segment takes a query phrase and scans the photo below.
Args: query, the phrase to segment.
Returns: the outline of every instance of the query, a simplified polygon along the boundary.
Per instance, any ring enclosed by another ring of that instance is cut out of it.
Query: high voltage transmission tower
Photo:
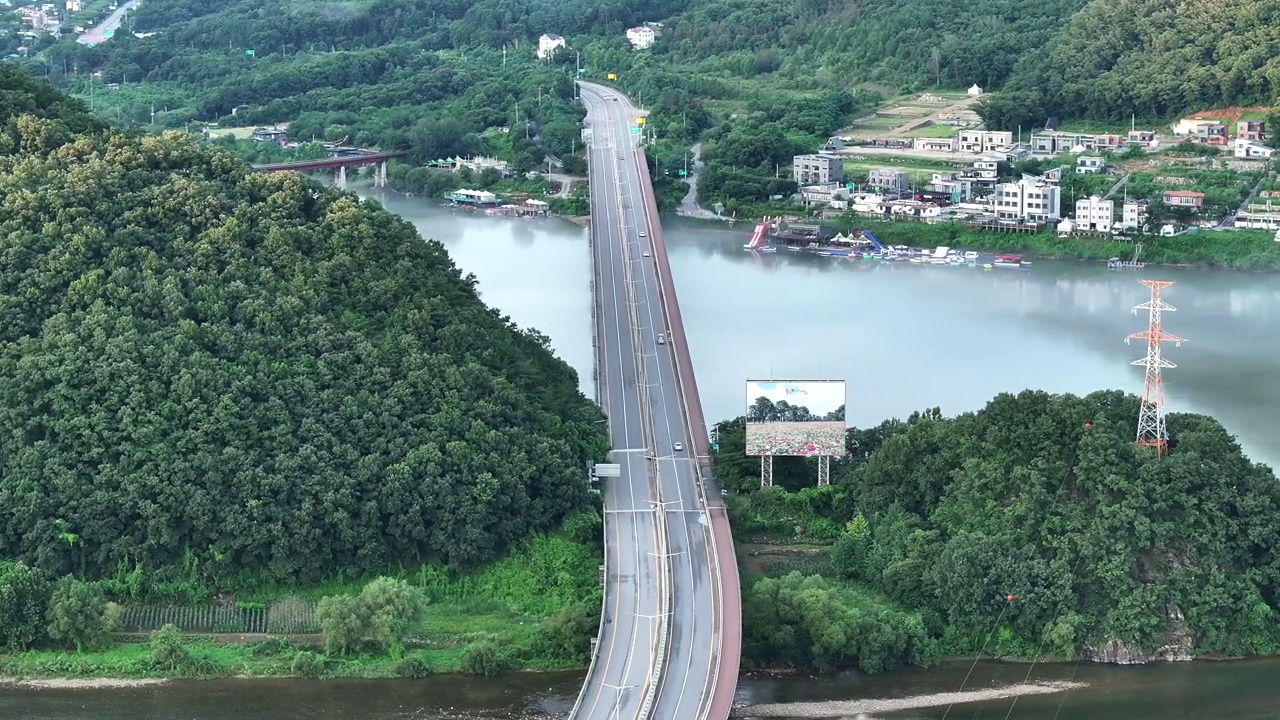
[[[1162,342],[1173,342],[1179,347],[1183,338],[1164,332],[1162,328],[1162,312],[1177,310],[1161,300],[1162,290],[1175,283],[1171,281],[1140,280],[1142,284],[1150,288],[1150,300],[1132,308],[1136,316],[1139,310],[1148,310],[1149,325],[1146,331],[1129,335],[1126,339],[1126,345],[1133,339],[1147,340],[1147,352],[1145,357],[1130,364],[1145,366],[1144,390],[1141,401],[1136,440],[1137,444],[1156,448],[1162,458],[1167,452],[1169,441],[1165,420],[1164,393],[1162,373],[1163,368],[1176,368],[1175,364],[1162,358]]]

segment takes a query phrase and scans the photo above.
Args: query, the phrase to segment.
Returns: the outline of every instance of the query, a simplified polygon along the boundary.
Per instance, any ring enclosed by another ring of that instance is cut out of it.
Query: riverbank
[[[18,653],[0,653],[0,678],[57,678],[140,679],[263,677],[356,678],[416,678],[436,674],[498,674],[510,671],[555,671],[585,667],[599,616],[599,546],[593,537],[592,512],[574,516],[559,535],[538,537],[501,560],[462,576],[429,567],[403,572],[400,578],[421,591],[429,603],[423,619],[411,628],[399,656],[367,652],[345,655],[327,653],[315,609],[321,597],[358,594],[364,580],[336,582],[322,587],[245,589],[236,596],[235,607],[217,608],[210,605],[127,605],[111,646],[79,653],[57,649],[36,649]],[[187,659],[178,664],[152,655],[151,633],[168,623],[178,627]]]
[[[1023,254],[1041,258],[1103,261],[1115,257],[1125,260],[1133,259],[1136,243],[1119,241],[1105,237],[1059,237],[1053,232],[1026,233],[990,231],[956,223],[887,222],[852,217],[839,219],[835,224],[843,231],[871,230],[884,244],[902,244],[923,247],[945,246],[981,252]],[[1280,242],[1274,242],[1274,232],[1262,230],[1236,230],[1224,231],[1202,230],[1198,233],[1167,237],[1148,237],[1141,240],[1142,249],[1139,260],[1151,265],[1180,266],[1273,272],[1280,272]]]

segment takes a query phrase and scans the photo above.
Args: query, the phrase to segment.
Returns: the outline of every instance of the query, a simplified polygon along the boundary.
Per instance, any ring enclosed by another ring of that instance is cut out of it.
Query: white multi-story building
[[[73,12],[71,13],[80,12],[83,8],[82,0],[66,0],[65,5],[66,12]]]
[[[566,47],[566,40],[561,36],[554,34],[542,34],[539,39],[538,49],[536,54],[539,59],[549,59],[558,49]]]
[[[1110,233],[1113,225],[1114,201],[1094,195],[1077,201],[1075,205],[1075,224],[1079,231]]]
[[[652,27],[644,26],[631,28],[626,30],[626,36],[629,43],[637,50],[644,49],[651,47],[656,40],[656,32]]]
[[[1147,218],[1148,202],[1144,200],[1126,201],[1122,204],[1121,222],[1115,226],[1118,230],[1138,230],[1145,226]]]
[[[1061,190],[1058,186],[1047,183],[1040,177],[1024,175],[1018,182],[997,184],[993,200],[993,209],[998,219],[1035,223],[1055,222],[1059,219],[1060,195]]]
[[[957,144],[959,152],[980,153],[996,152],[1010,148],[1013,144],[1013,133],[1005,131],[970,130],[961,130],[957,137]]]

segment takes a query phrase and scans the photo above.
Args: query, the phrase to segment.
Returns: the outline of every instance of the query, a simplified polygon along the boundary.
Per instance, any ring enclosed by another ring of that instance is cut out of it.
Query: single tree
[[[101,589],[96,583],[81,581],[69,576],[58,583],[50,600],[48,634],[51,639],[73,645],[78,653],[99,645],[114,629],[113,624],[118,621],[118,612],[109,612],[110,606]]]

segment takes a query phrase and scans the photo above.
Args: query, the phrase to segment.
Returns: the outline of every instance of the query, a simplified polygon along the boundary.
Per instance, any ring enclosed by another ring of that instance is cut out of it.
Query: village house
[[[993,210],[998,219],[1034,223],[1054,222],[1060,218],[1059,212],[1061,188],[1045,182],[1042,178],[1024,174],[1018,182],[997,184],[993,198]]]
[[[1075,226],[1080,231],[1103,233],[1110,233],[1112,229],[1114,210],[1114,201],[1094,195],[1077,201],[1075,207]]]
[[[1184,118],[1173,125],[1172,130],[1174,135],[1184,137],[1193,142],[1204,145],[1224,147],[1230,144],[1227,125],[1215,119],[1196,116],[1189,118]]]
[[[984,156],[974,161],[972,170],[962,170],[959,177],[970,182],[977,187],[985,189],[994,188],[999,178],[999,159]]]
[[[632,28],[626,30],[626,38],[633,48],[639,50],[646,49],[652,46],[656,40],[656,32],[652,27],[646,26],[640,26]]]
[[[1140,130],[1131,130],[1128,134],[1127,140],[1128,144],[1143,147],[1149,147],[1155,144],[1157,136],[1154,131]]]
[[[1170,190],[1163,193],[1163,202],[1167,205],[1178,207],[1186,207],[1198,210],[1203,208],[1206,195],[1203,192]]]
[[[539,37],[538,48],[536,52],[537,59],[550,59],[558,49],[565,48],[567,44],[564,37],[554,34],[544,34]]]
[[[1135,200],[1133,201],[1124,201],[1122,208],[1122,215],[1120,223],[1116,224],[1116,228],[1122,230],[1138,230],[1145,226],[1147,217],[1149,203],[1145,200]]]
[[[1013,145],[1013,133],[1005,131],[970,130],[962,130],[958,133],[956,146],[960,152],[977,153],[995,152],[1009,148]]]
[[[957,148],[957,142],[955,138],[915,138],[911,146],[917,150],[937,152],[955,152]]]
[[[1240,159],[1254,159],[1261,160],[1270,159],[1275,154],[1275,149],[1255,141],[1249,140],[1243,137],[1237,137],[1233,144],[1233,157]]]
[[[972,200],[973,196],[974,184],[970,179],[960,177],[957,172],[934,172],[930,181],[925,187],[925,191],[936,193],[943,193],[949,196],[952,204]]]
[[[792,178],[798,185],[823,185],[833,183],[841,183],[844,179],[844,161],[841,156],[824,153],[798,155],[793,157]]]
[[[1266,135],[1265,122],[1257,120],[1242,120],[1237,123],[1236,134],[1237,139],[1243,139],[1249,141],[1260,143],[1266,139]]]
[[[1118,135],[1109,134],[1097,135],[1051,131],[1032,134],[1030,143],[1032,152],[1036,154],[1045,154],[1052,155],[1075,152],[1094,151],[1109,151],[1119,149],[1123,144],[1123,139]]]
[[[874,168],[870,170],[867,185],[868,187],[895,193],[904,193],[909,190],[911,183],[911,178],[908,171],[888,168]]]
[[[1082,156],[1077,158],[1075,170],[1075,174],[1097,174],[1106,172],[1107,168],[1107,163],[1104,158],[1097,156]]]

